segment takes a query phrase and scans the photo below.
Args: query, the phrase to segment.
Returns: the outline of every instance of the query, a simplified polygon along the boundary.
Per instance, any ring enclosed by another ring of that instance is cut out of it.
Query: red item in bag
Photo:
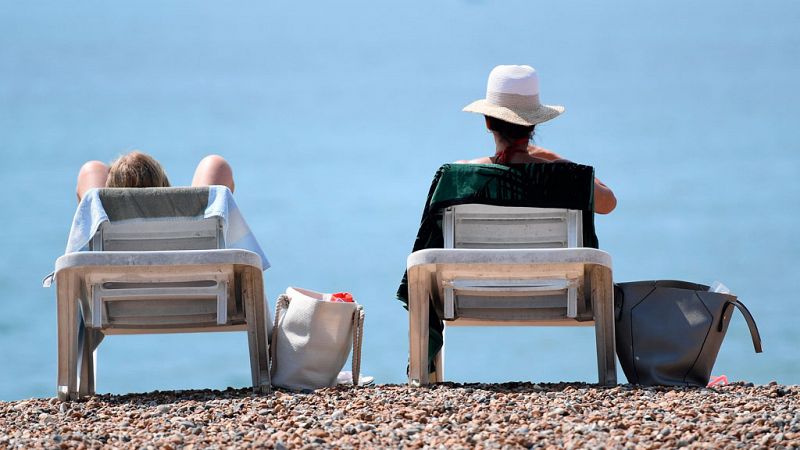
[[[331,294],[331,296],[330,301],[335,302],[347,302],[351,303],[354,302],[353,296],[349,293],[345,292],[341,292],[339,293],[335,293]]]

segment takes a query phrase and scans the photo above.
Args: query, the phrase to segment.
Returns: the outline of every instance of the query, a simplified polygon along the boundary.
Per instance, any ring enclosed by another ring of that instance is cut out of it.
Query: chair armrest
[[[417,251],[408,256],[407,263],[407,269],[420,265],[439,264],[567,264],[573,263],[601,265],[610,268],[612,267],[611,255],[601,250],[590,248],[560,248],[558,249],[426,249]]]
[[[230,264],[251,266],[260,270],[262,269],[261,259],[258,254],[247,250],[237,249],[220,249],[218,250],[190,250],[156,251],[118,252],[107,251],[101,252],[77,252],[65,254],[56,260],[55,269],[56,274],[62,270],[79,267],[108,266],[180,266]]]

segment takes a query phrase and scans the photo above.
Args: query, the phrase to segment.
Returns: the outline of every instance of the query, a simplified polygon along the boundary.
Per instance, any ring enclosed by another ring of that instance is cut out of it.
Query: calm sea
[[[408,316],[394,297],[415,234],[430,179],[440,163],[489,154],[493,146],[479,116],[459,112],[466,103],[483,96],[487,74],[495,64],[531,64],[540,71],[543,101],[566,105],[567,113],[537,130],[536,143],[588,165],[618,194],[619,206],[611,215],[596,218],[602,247],[613,256],[616,280],[677,279],[726,283],[752,311],[762,332],[765,353],[754,355],[744,321],[735,315],[713,372],[737,380],[800,384],[798,293],[800,289],[800,242],[797,238],[800,158],[800,3],[788,0],[567,2],[548,1],[334,2],[145,2],[3,2],[0,7],[0,178],[5,186],[0,271],[0,400],[54,395],[56,379],[55,289],[41,289],[40,281],[63,251],[75,204],[74,183],[79,165],[90,159],[110,160],[131,148],[148,151],[164,163],[174,184],[188,184],[197,161],[205,154],[222,153],[235,167],[238,203],[274,265],[265,274],[266,291],[273,301],[289,284],[324,291],[351,291],[367,308],[363,370],[384,384],[405,382]],[[98,352],[98,391],[118,393],[162,389],[246,386],[250,374],[244,333],[108,338]],[[454,381],[597,381],[592,329],[562,328],[460,329],[448,332],[447,376]]]

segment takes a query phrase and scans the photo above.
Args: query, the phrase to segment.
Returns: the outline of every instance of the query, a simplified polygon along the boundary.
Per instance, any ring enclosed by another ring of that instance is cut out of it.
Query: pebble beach
[[[477,384],[446,383],[424,388],[390,385],[328,388],[311,393],[295,393],[278,390],[268,395],[254,395],[250,389],[204,390],[121,395],[97,395],[80,401],[62,402],[53,398],[0,402],[0,448],[143,448],[166,449],[223,448],[562,448],[739,448],[800,449],[800,386],[764,385],[737,383],[711,388],[642,388],[628,385],[606,388],[584,383],[535,384],[531,383]]]

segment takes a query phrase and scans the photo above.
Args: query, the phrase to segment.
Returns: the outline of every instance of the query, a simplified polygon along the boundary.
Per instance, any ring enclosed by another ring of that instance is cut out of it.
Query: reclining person
[[[82,199],[85,193],[92,188],[113,187],[169,187],[170,183],[166,173],[158,162],[150,155],[137,151],[133,151],[119,157],[109,166],[100,161],[89,161],[82,166],[79,172],[76,190],[78,201]],[[209,155],[202,159],[195,170],[192,182],[192,187],[218,185],[227,186],[232,193],[235,187],[231,165],[222,157],[217,155]]]
[[[564,106],[543,105],[539,101],[539,85],[536,70],[529,66],[502,65],[494,68],[489,75],[486,98],[473,102],[462,110],[485,115],[487,130],[492,133],[495,141],[496,148],[493,156],[457,161],[461,163],[482,164],[499,164],[503,165],[533,163],[570,162],[554,152],[529,144],[533,136],[535,125],[557,117],[564,111]],[[610,213],[616,206],[616,199],[612,191],[598,179],[595,179],[594,194],[594,204],[595,212],[602,214]]]

